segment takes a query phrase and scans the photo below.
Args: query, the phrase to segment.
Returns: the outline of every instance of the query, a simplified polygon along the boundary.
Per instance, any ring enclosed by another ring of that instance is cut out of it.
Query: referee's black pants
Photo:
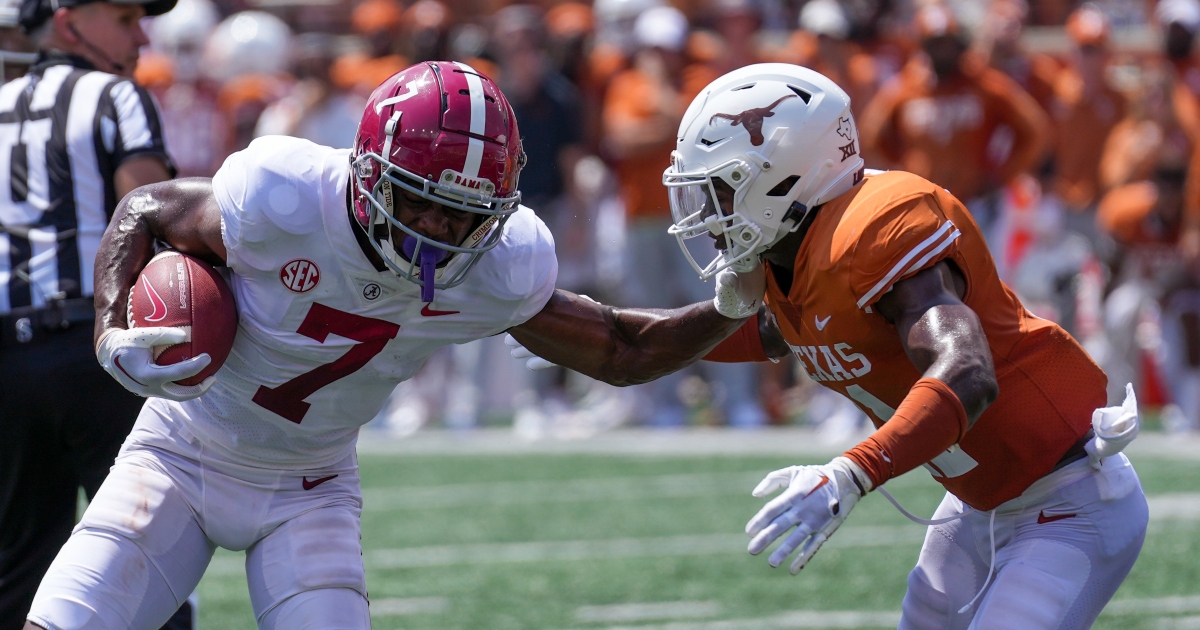
[[[82,486],[90,500],[107,475],[122,442],[131,430],[144,399],[127,391],[100,367],[94,354],[92,325],[84,323],[65,331],[39,332],[29,344],[11,343],[0,346],[0,630],[20,630],[37,588],[54,557],[68,538],[76,520],[78,488]]]

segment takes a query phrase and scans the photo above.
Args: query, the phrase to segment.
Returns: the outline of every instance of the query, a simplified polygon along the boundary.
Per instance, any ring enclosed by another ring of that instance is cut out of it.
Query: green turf
[[[445,606],[425,612],[375,615],[373,627],[422,629],[591,628],[666,624],[671,618],[626,623],[579,620],[579,607],[636,603],[690,601],[715,602],[719,609],[704,621],[762,618],[797,610],[898,611],[907,573],[917,557],[924,528],[909,523],[880,496],[872,495],[861,503],[842,530],[799,577],[768,568],[764,559],[747,556],[739,533],[761,503],[748,493],[762,473],[794,462],[775,457],[634,457],[559,455],[485,456],[366,456],[360,459],[366,502],[363,517],[363,544],[372,601],[396,598],[435,598]],[[1200,522],[1184,520],[1153,523],[1141,556],[1117,599],[1200,595]],[[229,630],[255,627],[238,554],[221,551],[199,588],[201,628]],[[581,545],[605,545],[617,540],[686,536],[702,536],[710,548],[699,554],[669,552],[604,555],[593,551],[589,557],[500,562],[494,555],[514,543],[584,541]],[[1200,463],[1144,458],[1134,460],[1148,495],[1195,491]],[[913,513],[930,515],[944,493],[920,470],[888,484]],[[1143,614],[1104,614],[1096,628],[1157,628],[1162,621]],[[842,535],[848,542],[900,537],[892,543],[869,547],[834,544]],[[430,566],[414,566],[413,558],[441,557]],[[414,557],[413,547],[431,555]]]

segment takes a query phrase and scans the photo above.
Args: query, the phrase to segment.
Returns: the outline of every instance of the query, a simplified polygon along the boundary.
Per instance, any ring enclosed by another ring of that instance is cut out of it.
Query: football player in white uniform
[[[109,477],[39,587],[26,628],[158,628],[197,585],[217,546],[244,551],[252,604],[261,628],[366,628],[370,626],[360,544],[361,496],[354,449],[358,428],[373,417],[396,384],[410,377],[436,348],[513,330],[532,338],[563,341],[593,376],[615,383],[645,382],[696,361],[743,322],[719,314],[710,302],[672,311],[625,310],[602,306],[554,288],[557,268],[551,234],[530,209],[520,206],[516,180],[525,162],[512,109],[493,82],[462,63],[424,62],[399,73],[379,86],[369,100],[353,150],[335,150],[293,138],[264,137],[228,159],[214,178],[177,180],[139,189],[123,200],[99,250],[96,277],[98,358],[110,373],[130,390],[149,398]],[[218,373],[198,386],[176,385],[208,364],[207,354],[172,366],[154,366],[151,348],[184,340],[188,332],[169,328],[126,329],[129,289],[154,252],[154,240],[227,268],[238,307],[239,328],[232,352]]]

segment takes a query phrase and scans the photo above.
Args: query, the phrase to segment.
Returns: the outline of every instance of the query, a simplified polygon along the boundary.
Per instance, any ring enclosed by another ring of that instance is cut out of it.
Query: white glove
[[[1127,384],[1126,389],[1127,394],[1122,406],[1101,408],[1094,410],[1092,420],[1095,437],[1085,445],[1092,466],[1098,470],[1101,466],[1101,460],[1120,452],[1137,437],[1140,427],[1136,398],[1132,384]]]
[[[796,528],[769,557],[768,562],[772,567],[778,567],[801,543],[805,543],[799,554],[790,566],[790,574],[797,574],[842,523],[863,494],[870,491],[872,485],[869,477],[857,464],[845,457],[837,457],[828,464],[821,466],[794,466],[772,472],[753,490],[753,496],[761,498],[780,488],[788,489],[766,504],[746,525],[746,533],[753,537],[748,547],[749,554],[757,555],[792,527]]]
[[[198,385],[186,386],[174,382],[192,377],[202,371],[212,361],[207,353],[171,365],[159,366],[154,363],[154,347],[159,346],[168,346],[189,341],[191,332],[180,328],[166,327],[147,327],[130,329],[109,329],[102,335],[97,350],[97,356],[101,366],[128,390],[140,396],[165,398],[176,401],[183,401],[198,397],[207,391],[216,381],[215,376],[210,376]]]
[[[717,274],[715,292],[713,303],[719,313],[732,319],[746,319],[757,312],[765,294],[765,273],[763,265],[759,264],[749,271],[736,271],[731,268],[726,268]]]
[[[538,356],[526,348],[510,334],[506,334],[504,339],[505,345],[510,348],[510,355],[515,359],[524,361],[528,370],[537,370],[544,369],[556,366],[557,365]]]

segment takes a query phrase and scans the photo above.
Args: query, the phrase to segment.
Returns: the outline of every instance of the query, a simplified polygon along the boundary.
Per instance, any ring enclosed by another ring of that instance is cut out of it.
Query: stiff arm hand
[[[753,496],[761,498],[781,488],[785,488],[784,492],[766,504],[746,525],[746,533],[752,537],[747,550],[753,555],[757,555],[794,527],[795,529],[769,557],[767,563],[776,568],[799,546],[800,552],[790,566],[790,571],[794,576],[807,564],[823,544],[838,528],[862,496],[872,488],[870,478],[857,464],[845,457],[839,457],[824,466],[794,466],[772,472],[753,490]]]
[[[102,334],[97,349],[97,357],[102,367],[129,391],[140,396],[166,398],[177,402],[199,397],[215,383],[215,376],[210,376],[198,385],[186,386],[173,382],[195,376],[211,362],[209,355],[204,354],[170,365],[160,366],[154,363],[154,347],[159,346],[168,346],[188,341],[191,335],[187,330],[169,327],[147,327],[131,329],[109,329]]]
[[[715,294],[713,302],[714,306],[719,313],[731,319],[745,319],[757,313],[765,295],[765,270],[761,263],[747,271],[736,271],[732,268],[728,268],[718,273],[715,279]]]

